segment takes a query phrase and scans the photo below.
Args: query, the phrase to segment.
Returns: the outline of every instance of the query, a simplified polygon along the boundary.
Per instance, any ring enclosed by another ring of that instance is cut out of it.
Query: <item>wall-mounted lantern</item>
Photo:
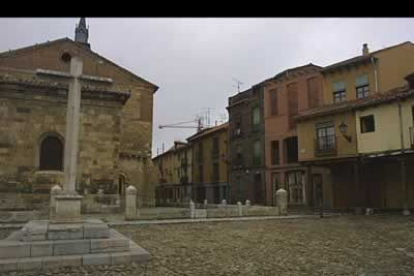
[[[339,126],[339,129],[341,133],[346,139],[349,143],[350,142],[352,141],[352,137],[348,135],[347,134],[348,126],[343,120],[342,122]]]

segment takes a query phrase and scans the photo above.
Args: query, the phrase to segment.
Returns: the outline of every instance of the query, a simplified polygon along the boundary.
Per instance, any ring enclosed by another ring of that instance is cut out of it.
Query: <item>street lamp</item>
[[[352,137],[346,134],[348,129],[348,125],[343,121],[342,122],[339,126],[339,129],[341,133],[346,139],[349,143],[350,142],[352,141]]]

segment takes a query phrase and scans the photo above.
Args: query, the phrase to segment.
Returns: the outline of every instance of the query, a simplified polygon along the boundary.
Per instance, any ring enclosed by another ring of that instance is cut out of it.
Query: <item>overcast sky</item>
[[[178,18],[86,18],[89,29],[89,41],[93,50],[160,87],[155,95],[154,108],[153,143],[153,156],[165,142],[165,149],[169,148],[175,140],[182,140],[194,133],[196,129],[159,129],[157,125],[193,120],[197,114],[206,113],[208,107],[212,109],[210,123],[228,116],[226,108],[229,96],[237,93],[235,78],[244,83],[240,86],[242,91],[283,70],[312,62],[317,65],[324,66],[361,54],[363,43],[367,43],[371,51],[409,40],[414,42],[414,19],[330,19],[290,19],[230,18],[226,19]],[[79,18],[0,18],[0,52],[27,46],[64,37],[74,38],[74,30]]]

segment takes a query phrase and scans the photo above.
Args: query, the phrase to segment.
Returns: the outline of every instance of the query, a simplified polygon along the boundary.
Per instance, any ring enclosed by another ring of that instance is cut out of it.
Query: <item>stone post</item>
[[[245,204],[246,206],[247,207],[251,207],[251,203],[250,200],[246,200]]]
[[[137,213],[136,200],[137,190],[134,186],[130,185],[126,190],[126,200],[125,207],[126,205],[125,214],[125,220],[133,220],[137,219]]]
[[[204,209],[207,209],[208,202],[206,198],[204,201]]]
[[[239,200],[237,203],[238,216],[241,217],[243,215],[242,208],[242,204]]]
[[[221,203],[222,206],[226,206],[227,204],[226,199],[223,199]]]
[[[190,207],[190,218],[193,218],[191,219],[195,218],[195,204],[191,199],[190,201],[190,205],[189,203]]]
[[[279,214],[282,215],[287,215],[287,191],[281,188],[282,189],[277,190],[276,194],[277,202],[277,206],[279,209]]]
[[[55,198],[62,190],[60,186],[58,185],[56,185],[51,188],[50,209],[50,211],[49,213],[50,219],[54,219],[56,214],[56,202]]]

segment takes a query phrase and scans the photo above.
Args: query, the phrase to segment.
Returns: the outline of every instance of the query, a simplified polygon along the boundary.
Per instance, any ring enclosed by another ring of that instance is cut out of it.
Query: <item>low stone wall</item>
[[[46,194],[19,193],[0,193],[0,211],[27,211],[36,210],[44,212],[48,212],[49,207],[50,195]]]
[[[122,207],[124,206],[121,201],[125,200],[117,194],[101,194],[103,195],[95,194],[86,194],[88,195],[83,195],[81,211],[85,214],[102,213],[120,213],[124,212]]]
[[[188,208],[144,208],[146,209],[138,210],[139,215],[139,219],[144,220],[148,220],[155,219],[153,220],[162,219],[181,219],[190,218],[190,209]]]

